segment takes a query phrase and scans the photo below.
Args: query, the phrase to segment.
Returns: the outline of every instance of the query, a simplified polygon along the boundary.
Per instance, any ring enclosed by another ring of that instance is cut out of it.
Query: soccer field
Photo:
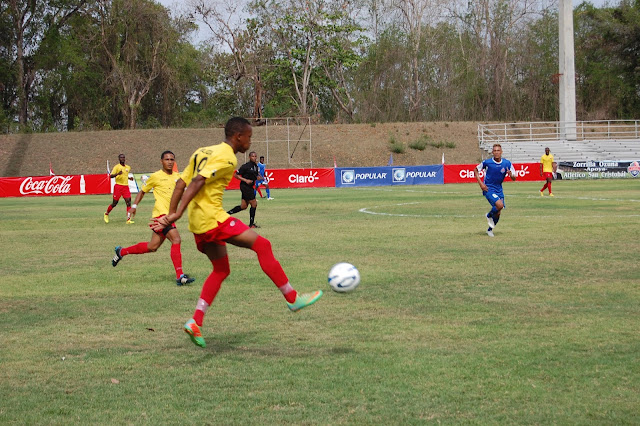
[[[505,183],[506,207],[491,239],[485,234],[488,205],[475,184],[334,189],[272,190],[273,201],[259,201],[256,219],[295,288],[304,292],[322,288],[326,294],[314,305],[298,313],[289,312],[280,293],[260,269],[254,252],[229,246],[231,273],[205,317],[203,332],[208,347],[196,348],[181,328],[192,313],[211,264],[196,248],[185,218],[180,222],[184,270],[197,279],[192,286],[177,287],[167,242],[155,253],[125,257],[115,269],[111,265],[113,248],[150,240],[147,222],[154,201],[148,196],[139,206],[135,225],[125,225],[124,201],[113,210],[108,226],[101,219],[111,197],[99,196],[0,199],[0,243],[3,248],[0,279],[0,423],[5,424],[418,424],[426,422],[536,424],[640,424],[640,180],[560,181],[553,183],[555,198],[539,197],[540,182]],[[335,262],[351,262],[361,270],[362,282],[353,293],[339,294],[329,290],[326,273]],[[240,194],[236,191],[225,194],[226,209],[239,203]],[[248,209],[236,216],[248,223]]]

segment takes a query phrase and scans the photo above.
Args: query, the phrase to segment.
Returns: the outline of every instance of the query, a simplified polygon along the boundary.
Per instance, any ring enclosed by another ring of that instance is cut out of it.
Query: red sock
[[[256,189],[261,198],[263,198],[262,192],[261,191],[259,187],[256,187]]]
[[[224,279],[228,276],[230,272],[228,256],[218,259],[212,261],[213,269],[212,273],[208,276],[203,285],[197,307],[193,316],[193,318],[199,326],[202,326],[204,316],[207,309],[212,303],[218,292]]]
[[[282,292],[285,298],[289,303],[293,303],[298,293],[289,285],[289,281],[285,273],[280,264],[273,255],[271,244],[269,240],[259,235],[258,238],[251,248],[255,252],[257,253],[259,262],[262,269]]]
[[[181,250],[179,242],[178,244],[172,244],[170,251],[170,256],[174,266],[176,274],[176,279],[179,279],[183,273],[182,262]]]
[[[112,211],[113,207],[111,204],[110,204],[107,209],[106,213],[107,215]]]
[[[123,248],[121,249],[120,254],[123,256],[131,254],[142,254],[150,252],[148,248],[148,242],[141,242],[137,244],[129,247]]]
[[[551,187],[551,182],[548,182],[548,186],[549,194],[553,193],[552,192]]]
[[[546,182],[542,189],[539,191],[542,192],[548,187],[548,184],[549,186],[548,182]]]

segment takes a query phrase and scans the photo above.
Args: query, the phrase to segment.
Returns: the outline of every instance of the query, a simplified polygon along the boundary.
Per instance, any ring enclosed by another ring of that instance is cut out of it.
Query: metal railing
[[[478,140],[481,148],[496,143],[533,142],[568,140],[564,135],[570,132],[575,135],[575,139],[571,138],[572,141],[635,139],[640,139],[640,133],[639,120],[604,120],[600,121],[564,122],[525,122],[490,124],[478,124]]]

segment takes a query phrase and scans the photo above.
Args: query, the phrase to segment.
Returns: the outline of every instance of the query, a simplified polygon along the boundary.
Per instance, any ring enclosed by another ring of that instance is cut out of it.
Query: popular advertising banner
[[[379,186],[410,185],[443,184],[443,165],[432,165],[430,166],[383,167],[367,168],[335,168],[335,187],[363,186]]]
[[[91,194],[110,194],[110,182],[108,174],[98,174],[96,175],[63,175],[31,177],[0,178],[0,197],[48,196]]]
[[[467,165],[444,165],[444,183],[476,183],[475,174],[477,164]],[[543,179],[540,173],[540,163],[513,163],[513,166],[516,172],[516,181],[538,181]],[[480,171],[480,177],[484,179],[484,171]],[[506,179],[506,182],[511,182],[511,179]]]
[[[640,161],[627,162],[609,161],[587,161],[585,162],[559,162],[556,174],[557,179],[577,180],[578,179],[607,179],[630,178],[636,178],[640,176]]]
[[[334,168],[306,168],[304,169],[280,169],[266,170],[266,175],[271,189],[294,188],[329,187],[334,187]],[[226,189],[239,189],[240,181],[234,177]]]

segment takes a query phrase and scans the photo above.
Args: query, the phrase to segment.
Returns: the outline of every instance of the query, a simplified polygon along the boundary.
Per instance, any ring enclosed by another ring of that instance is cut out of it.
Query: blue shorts
[[[489,189],[488,191],[483,191],[483,194],[489,203],[493,206],[495,206],[496,202],[500,200],[503,200],[503,206],[507,206],[506,205],[504,201],[504,195],[502,191],[496,191],[490,188]]]

